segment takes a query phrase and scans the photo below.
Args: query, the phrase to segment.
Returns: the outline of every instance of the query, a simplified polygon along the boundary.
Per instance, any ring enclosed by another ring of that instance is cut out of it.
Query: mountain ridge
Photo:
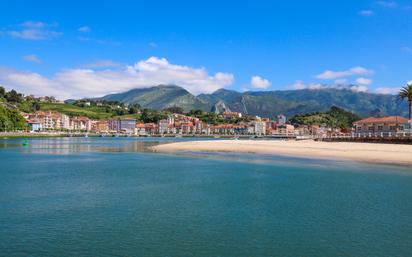
[[[143,108],[162,109],[176,106],[181,107],[187,112],[193,109],[199,109],[205,111],[209,111],[223,109],[264,117],[273,117],[280,113],[290,116],[312,112],[320,112],[329,110],[333,105],[353,112],[363,116],[392,115],[406,115],[407,111],[407,107],[406,103],[400,103],[396,101],[396,95],[390,95],[376,94],[364,92],[355,92],[349,88],[333,88],[286,90],[264,91],[253,91],[241,92],[225,89],[220,89],[210,94],[201,94],[196,96],[181,87],[174,85],[161,85],[139,89],[133,89],[122,93],[106,95],[99,99],[109,100],[113,100],[129,104],[139,103]]]

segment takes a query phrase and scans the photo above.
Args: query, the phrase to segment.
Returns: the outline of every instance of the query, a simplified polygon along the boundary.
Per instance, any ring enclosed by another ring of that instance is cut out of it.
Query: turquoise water
[[[412,169],[405,167],[369,165],[349,162],[323,161],[278,157],[228,154],[195,154],[165,155],[145,151],[145,146],[156,144],[158,139],[107,138],[29,139],[29,146],[22,146],[23,139],[0,139],[0,256],[373,256],[412,256]]]

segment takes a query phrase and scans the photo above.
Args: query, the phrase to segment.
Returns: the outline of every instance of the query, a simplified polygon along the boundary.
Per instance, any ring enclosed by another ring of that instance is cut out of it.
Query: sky
[[[283,90],[308,88],[313,89],[343,85],[355,91],[390,94],[396,93],[400,87],[412,80],[412,1],[347,0],[275,1],[222,1],[124,1],[57,1],[5,0],[1,2],[0,29],[0,85],[8,89],[15,89],[26,94],[51,95],[61,99],[102,96],[106,94],[162,84],[175,84],[183,87],[194,94],[211,93],[221,88],[242,91]]]

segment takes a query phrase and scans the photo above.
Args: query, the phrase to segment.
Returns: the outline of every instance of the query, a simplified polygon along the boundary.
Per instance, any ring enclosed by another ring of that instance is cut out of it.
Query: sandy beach
[[[264,140],[260,141],[252,140],[210,140],[206,141],[193,141],[172,143],[159,145],[152,148],[155,152],[162,152],[169,153],[182,151],[213,152],[224,152],[247,153],[292,156],[297,157],[336,159],[376,163],[394,164],[412,166],[412,145],[382,144],[360,143],[334,142],[318,142],[310,140],[300,141],[289,140],[287,141]]]

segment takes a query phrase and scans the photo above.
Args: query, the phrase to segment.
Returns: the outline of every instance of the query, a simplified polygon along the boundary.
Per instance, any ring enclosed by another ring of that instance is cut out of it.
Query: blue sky
[[[1,2],[0,29],[0,85],[21,90],[27,94],[51,94],[61,98],[95,96],[163,83],[179,84],[195,94],[212,92],[221,87],[238,90],[270,90],[311,88],[315,89],[336,84],[357,84],[352,90],[386,93],[392,93],[412,79],[412,1],[375,1],[371,0],[335,1],[201,1],[110,1],[88,1],[24,1],[14,0]]]

